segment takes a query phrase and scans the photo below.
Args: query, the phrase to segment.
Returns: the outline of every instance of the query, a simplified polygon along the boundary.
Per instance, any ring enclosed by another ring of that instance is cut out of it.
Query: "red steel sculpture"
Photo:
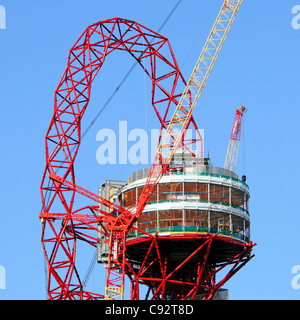
[[[46,165],[41,185],[42,207],[40,215],[42,222],[42,244],[48,267],[48,299],[109,299],[124,298],[124,276],[128,276],[131,282],[131,299],[140,299],[139,285],[146,284],[149,289],[145,299],[193,299],[196,295],[203,294],[203,299],[211,299],[217,290],[249,260],[253,245],[221,237],[216,234],[188,235],[196,244],[196,248],[177,265],[170,265],[164,255],[165,247],[169,240],[158,234],[153,235],[139,229],[134,225],[143,211],[162,175],[169,170],[170,161],[164,161],[157,153],[142,193],[136,206],[126,208],[101,197],[75,184],[75,170],[74,163],[81,141],[81,120],[91,97],[91,86],[107,55],[116,50],[127,51],[142,68],[152,81],[152,104],[161,126],[161,133],[158,146],[166,130],[174,140],[164,147],[172,148],[180,140],[179,146],[193,154],[191,146],[202,139],[191,113],[192,100],[190,91],[185,93],[191,104],[180,107],[181,117],[174,120],[173,114],[177,107],[186,87],[186,83],[181,74],[168,39],[133,21],[117,18],[96,23],[88,27],[70,50],[67,67],[55,92],[54,113],[45,139],[46,147]],[[76,265],[76,252],[78,243],[82,241],[96,247],[99,240],[97,233],[105,234],[109,249],[109,254],[105,294],[86,292]],[[175,131],[169,130],[170,124],[182,123],[184,118],[184,130],[191,127],[197,134],[196,139],[185,139],[184,131],[178,138]],[[231,252],[218,264],[212,264],[209,256],[212,249],[220,255]],[[83,195],[92,203],[76,209],[75,193]],[[133,240],[127,240],[126,235],[131,228],[143,233],[145,237]],[[127,253],[127,248],[133,253],[141,252],[138,271]],[[216,282],[216,274],[227,266],[232,267],[221,281]],[[184,279],[178,278],[178,272],[187,265],[192,273]],[[110,209],[109,213],[99,210],[99,204],[104,205]],[[156,269],[153,277],[148,277],[152,268]]]
[[[81,120],[90,100],[92,83],[104,62],[107,55],[116,50],[126,51],[135,59],[152,81],[152,105],[161,124],[161,132],[166,128],[181,95],[178,87],[184,88],[186,84],[181,74],[170,45],[168,39],[133,21],[117,18],[96,23],[88,27],[70,50],[67,67],[55,91],[54,113],[45,139],[46,147],[46,166],[41,184],[42,208],[40,215],[43,224],[42,237],[42,243],[48,266],[48,293],[50,299],[93,299],[104,298],[100,295],[84,291],[82,281],[76,268],[76,246],[79,239],[95,246],[98,240],[96,235],[91,237],[89,230],[105,233],[113,228],[122,232],[129,227],[128,218],[130,226],[135,218],[132,212],[85,190],[84,194],[98,203],[74,209],[75,194],[79,187],[75,187],[75,172],[74,163],[81,141]],[[185,141],[185,148],[189,150],[188,146],[202,138],[199,132],[193,117],[191,122],[198,135],[198,139],[190,139]],[[118,218],[114,215],[99,211],[99,202],[119,213]],[[144,60],[148,60],[150,68],[146,69]],[[122,220],[122,216],[126,217],[125,228]],[[71,181],[68,185],[64,184],[67,178]],[[161,70],[156,67],[159,63]]]

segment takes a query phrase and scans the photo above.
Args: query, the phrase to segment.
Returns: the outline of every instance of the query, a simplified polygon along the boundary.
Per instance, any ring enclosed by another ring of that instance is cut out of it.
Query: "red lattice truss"
[[[152,81],[152,104],[161,125],[161,133],[167,127],[186,84],[181,74],[170,45],[168,39],[135,22],[118,18],[114,18],[94,24],[88,27],[70,50],[67,66],[55,91],[54,113],[45,139],[46,149],[46,165],[41,185],[42,207],[40,215],[42,222],[42,243],[48,267],[48,293],[49,299],[104,299],[103,295],[84,291],[83,283],[76,266],[76,251],[79,240],[96,247],[98,241],[97,232],[111,234],[110,243],[117,240],[123,244],[119,249],[120,262],[118,267],[123,269],[122,282],[125,272],[135,279],[137,279],[125,258],[126,245],[125,240],[126,233],[141,213],[151,194],[143,197],[143,205],[139,205],[139,211],[133,213],[132,209],[124,208],[101,197],[75,184],[75,172],[74,163],[81,141],[81,121],[90,100],[92,83],[104,63],[106,56],[116,50],[127,51]],[[75,209],[75,193],[80,193],[86,196],[88,200],[93,200],[94,204]],[[202,140],[195,122],[192,117],[186,128],[191,125],[198,135],[198,139],[182,140],[183,144],[188,151],[191,145],[197,141]],[[107,278],[107,285],[112,285],[112,281],[120,281],[120,275],[115,275],[115,279],[110,280],[116,272],[110,263]],[[104,205],[118,213],[117,215],[99,210],[99,204]],[[138,299],[137,287],[135,282],[132,299]],[[151,183],[153,191],[159,179]],[[164,171],[169,169],[165,166],[160,169]]]

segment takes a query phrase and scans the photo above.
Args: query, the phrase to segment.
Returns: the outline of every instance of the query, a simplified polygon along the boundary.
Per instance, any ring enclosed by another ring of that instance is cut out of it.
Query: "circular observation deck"
[[[225,169],[207,165],[187,165],[180,168],[173,169],[162,177],[153,193],[151,198],[135,225],[139,229],[151,234],[157,234],[171,239],[176,236],[185,237],[213,234],[231,239],[239,243],[250,243],[250,219],[248,205],[250,196],[248,185],[233,172]],[[135,203],[142,192],[150,167],[131,173],[127,185],[120,189],[121,203],[124,207],[128,207]],[[127,237],[128,240],[146,237],[144,233],[131,229]]]

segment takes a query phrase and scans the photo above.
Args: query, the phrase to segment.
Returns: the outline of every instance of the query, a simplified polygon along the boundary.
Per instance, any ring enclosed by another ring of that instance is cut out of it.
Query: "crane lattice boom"
[[[235,170],[239,148],[241,136],[242,119],[245,112],[246,112],[246,108],[245,106],[241,106],[240,108],[236,110],[235,118],[230,138],[226,156],[224,167],[225,169],[233,171]]]

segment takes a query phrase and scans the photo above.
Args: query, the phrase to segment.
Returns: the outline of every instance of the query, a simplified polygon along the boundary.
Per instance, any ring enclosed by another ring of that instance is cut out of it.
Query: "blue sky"
[[[205,131],[205,152],[209,152],[214,165],[223,166],[235,111],[240,104],[247,105],[248,111],[245,117],[245,132],[237,167],[237,174],[246,174],[250,190],[251,239],[258,244],[254,249],[255,257],[226,284],[231,299],[299,299],[300,291],[292,288],[292,268],[300,263],[299,244],[300,212],[298,204],[299,196],[299,106],[300,30],[292,28],[292,8],[299,3],[295,0],[244,0],[241,8],[197,106],[195,117],[199,127]],[[0,264],[6,270],[6,289],[0,289],[0,299],[42,299],[46,298],[44,263],[41,242],[41,224],[38,217],[41,206],[40,185],[45,164],[44,138],[53,112],[54,91],[66,66],[68,51],[87,26],[93,23],[115,17],[120,17],[134,20],[156,32],[175,5],[175,0],[150,1],[124,0],[99,1],[93,0],[36,1],[1,0],[0,4],[6,8],[6,30],[0,30],[0,91],[1,123],[0,129],[1,149],[0,167],[1,179],[0,214]],[[144,102],[151,96],[141,70],[135,70],[85,137],[76,164],[77,183],[95,192],[104,179],[127,180],[129,173],[144,166],[138,165],[100,165],[96,160],[96,152],[100,142],[96,140],[97,132],[102,128],[118,129],[118,121],[127,120],[129,129],[151,127],[153,112],[150,102]],[[205,0],[183,0],[160,34],[169,38],[176,58],[185,79],[189,78],[222,2],[218,1],[214,10],[215,1]],[[133,63],[129,60],[121,64],[117,58],[112,58],[93,85],[93,95],[83,123],[87,126]],[[103,293],[105,273],[101,266],[96,265],[89,284],[91,290]],[[93,253],[90,248],[84,259],[89,260]]]

